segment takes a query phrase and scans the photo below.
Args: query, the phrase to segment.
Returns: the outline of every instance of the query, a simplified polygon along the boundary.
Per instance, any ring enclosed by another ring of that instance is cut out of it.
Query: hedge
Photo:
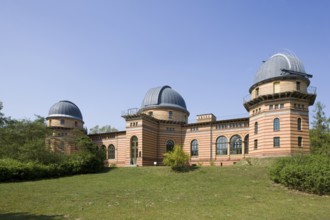
[[[307,156],[297,156],[285,158],[280,158],[276,160],[273,164],[270,169],[270,176],[272,180],[276,183],[280,183],[289,188],[310,193],[319,194],[319,195],[330,194],[330,159],[328,156],[318,155],[309,155]]]
[[[29,180],[33,180],[47,178],[51,178],[71,175],[89,173],[94,173],[100,171],[103,167],[103,161],[99,160],[96,156],[88,153],[83,153],[79,154],[76,154],[69,157],[64,162],[57,164],[44,165],[36,162],[29,162],[25,163],[12,159],[0,159],[0,182],[14,181]]]

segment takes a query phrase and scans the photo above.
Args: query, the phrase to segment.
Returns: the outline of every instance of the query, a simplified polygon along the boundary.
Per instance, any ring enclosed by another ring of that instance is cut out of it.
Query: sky
[[[248,116],[243,104],[243,98],[248,95],[255,75],[262,62],[277,52],[289,51],[295,54],[303,62],[306,72],[313,75],[311,86],[317,87],[317,101],[324,103],[326,116],[330,116],[329,82],[330,46],[330,1],[324,0],[202,0],[58,0],[54,1],[34,0],[0,0],[0,100],[4,106],[2,113],[16,119],[34,119],[36,115],[47,117],[50,107],[61,100],[69,100],[75,103],[81,110],[86,127],[110,125],[120,130],[125,130],[125,121],[121,116],[122,112],[130,108],[139,108],[145,95],[150,88],[169,85],[183,97],[190,113],[189,122],[195,122],[198,114],[213,113],[218,119],[244,117]],[[310,107],[310,114],[312,117],[314,107]]]

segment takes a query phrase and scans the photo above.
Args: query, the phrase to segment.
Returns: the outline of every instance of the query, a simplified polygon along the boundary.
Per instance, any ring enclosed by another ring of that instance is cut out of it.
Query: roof
[[[54,104],[50,109],[47,118],[57,118],[61,117],[68,118],[76,119],[82,121],[83,121],[83,118],[80,110],[78,107],[78,106],[71,102],[66,100],[62,100]]]
[[[151,88],[146,94],[144,98],[141,107],[142,111],[143,110],[151,108],[160,108],[158,107],[174,108],[183,110],[187,112],[186,104],[184,100],[180,94],[174,90],[169,86],[165,85],[167,86],[155,87],[157,88]]]
[[[288,72],[289,73],[296,73],[296,76],[303,77],[306,75],[308,75],[305,70],[302,62],[295,56],[291,54],[283,53],[277,53],[272,56],[268,60],[263,62],[256,74],[254,80],[254,84],[267,80],[274,78],[286,76],[286,75],[289,76]]]

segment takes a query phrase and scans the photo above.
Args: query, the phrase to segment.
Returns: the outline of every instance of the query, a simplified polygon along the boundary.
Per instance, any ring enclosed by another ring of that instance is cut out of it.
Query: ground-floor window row
[[[249,135],[246,135],[243,142],[240,135],[234,135],[230,138],[229,142],[226,136],[219,136],[216,140],[215,146],[216,148],[216,155],[230,155],[241,154],[243,153],[242,148],[244,144],[244,154],[248,154],[248,141]],[[191,148],[191,156],[198,156],[199,154],[199,143],[197,139],[193,139],[195,140],[192,140],[190,150]]]
[[[112,144],[111,144],[107,147],[104,145],[101,146],[101,148],[104,152],[104,156],[105,158],[103,159],[116,159],[116,150],[114,145]]]

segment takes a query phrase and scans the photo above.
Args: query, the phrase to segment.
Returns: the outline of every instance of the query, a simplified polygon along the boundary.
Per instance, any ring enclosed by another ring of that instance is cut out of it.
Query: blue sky
[[[309,1],[293,0],[264,1],[260,0],[137,0],[59,0],[55,1],[33,0],[0,0],[0,101],[4,102],[4,115],[19,119],[27,118],[33,119],[35,114],[47,117],[49,108],[60,100],[69,100],[77,104],[82,112],[87,129],[97,125],[110,125],[123,131],[125,124],[120,112],[129,108],[140,107],[143,97],[150,88],[163,85],[169,85],[183,96],[190,112],[189,122],[194,122],[197,114],[212,113],[219,119],[248,116],[243,106],[243,98],[247,95],[255,74],[262,62],[275,53],[287,49],[294,52],[303,63],[307,72],[314,75],[310,85],[317,87],[317,99],[326,105],[326,115],[330,116],[329,82],[330,44],[330,1],[322,0]]]

